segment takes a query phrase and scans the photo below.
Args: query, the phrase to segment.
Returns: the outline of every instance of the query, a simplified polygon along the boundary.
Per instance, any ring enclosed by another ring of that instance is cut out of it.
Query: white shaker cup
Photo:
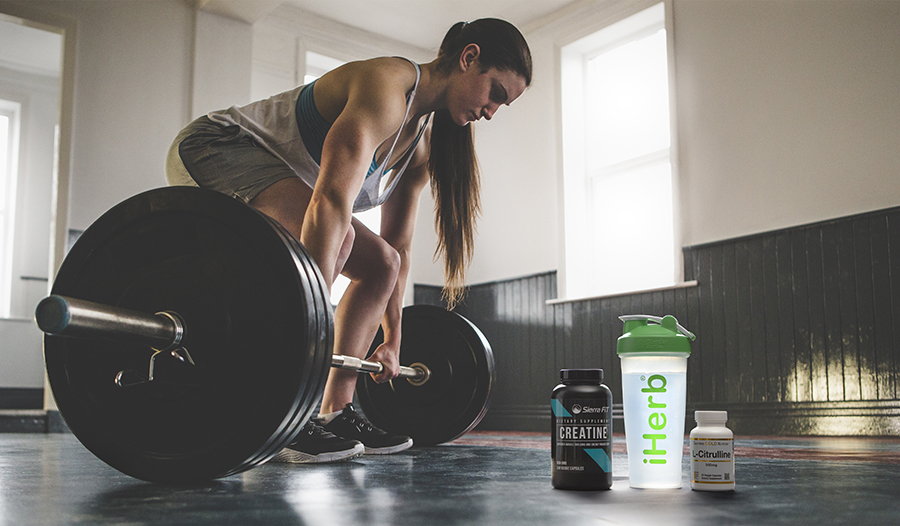
[[[694,335],[678,324],[673,316],[658,317],[643,315],[619,316],[624,323],[623,335],[617,340],[617,353],[621,359],[623,403],[630,486],[636,488],[680,488],[682,484],[682,458],[684,434],[687,360],[690,354],[690,340],[695,339]]]

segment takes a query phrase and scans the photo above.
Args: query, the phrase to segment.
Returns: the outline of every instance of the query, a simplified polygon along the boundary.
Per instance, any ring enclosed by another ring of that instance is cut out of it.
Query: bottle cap
[[[602,369],[560,369],[560,377],[563,381],[570,380],[578,380],[602,382],[604,374]]]
[[[617,345],[617,351],[619,355],[631,353],[661,353],[690,354],[690,340],[696,339],[692,333],[680,325],[674,317],[670,315],[662,317],[643,315],[630,315],[618,317],[624,322],[623,335],[618,338]]]
[[[725,423],[727,420],[727,411],[695,411],[694,415],[695,421],[700,422],[712,422]]]

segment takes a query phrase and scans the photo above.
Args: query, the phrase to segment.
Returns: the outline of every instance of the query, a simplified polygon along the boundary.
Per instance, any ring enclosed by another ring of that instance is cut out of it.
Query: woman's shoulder
[[[417,72],[413,63],[405,59],[397,57],[381,57],[364,60],[349,62],[323,75],[316,85],[325,84],[334,88],[342,87],[351,87],[355,85],[368,85],[370,89],[389,88],[399,89],[406,91],[414,86],[417,76]]]
[[[406,59],[395,57],[381,57],[347,63],[327,73],[315,82],[315,97],[324,117],[329,118],[325,113],[333,113],[334,118],[351,99],[362,102],[405,108],[405,96],[416,84],[417,72],[414,65]]]

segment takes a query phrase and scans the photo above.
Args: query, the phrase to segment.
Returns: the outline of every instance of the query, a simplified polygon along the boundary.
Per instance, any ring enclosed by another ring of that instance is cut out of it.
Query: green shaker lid
[[[681,326],[673,316],[669,315],[662,317],[643,315],[630,315],[618,317],[624,322],[623,335],[617,339],[617,354],[653,352],[680,353],[690,354],[690,341],[695,339],[695,335]]]

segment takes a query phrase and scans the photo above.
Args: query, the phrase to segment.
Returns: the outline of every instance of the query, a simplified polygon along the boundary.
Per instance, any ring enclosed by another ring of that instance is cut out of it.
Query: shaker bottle
[[[633,488],[681,488],[681,482],[685,411],[687,360],[690,354],[690,340],[695,339],[694,335],[678,324],[673,316],[658,317],[643,315],[620,316],[624,324],[623,334],[617,340],[617,353],[621,359],[623,403],[630,484]]]

